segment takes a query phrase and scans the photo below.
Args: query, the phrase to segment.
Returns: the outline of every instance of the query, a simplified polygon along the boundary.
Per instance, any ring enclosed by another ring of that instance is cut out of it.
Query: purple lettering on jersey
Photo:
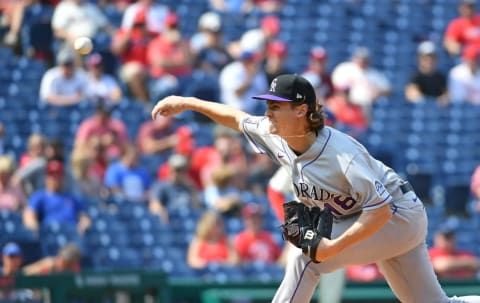
[[[339,195],[335,196],[334,195],[333,201],[342,208],[342,209],[347,210],[351,209],[357,202],[356,200],[351,197],[343,197]]]
[[[325,205],[325,207],[329,208],[331,212],[339,216],[342,216],[342,214],[331,205],[328,203],[323,204]]]

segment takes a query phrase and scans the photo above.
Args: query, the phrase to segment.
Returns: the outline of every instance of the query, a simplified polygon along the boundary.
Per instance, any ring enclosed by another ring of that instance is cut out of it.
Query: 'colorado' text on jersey
[[[399,186],[402,182],[401,178],[391,169],[372,157],[360,143],[351,137],[330,127],[326,127],[318,133],[317,139],[307,151],[298,156],[292,151],[284,140],[278,136],[269,133],[269,120],[265,117],[249,116],[242,121],[243,132],[256,152],[265,154],[280,165],[287,168],[291,175],[293,181],[294,193],[297,199],[310,206],[317,205],[321,207],[329,207],[338,219],[365,210],[376,209],[390,202],[392,198],[401,195]]]

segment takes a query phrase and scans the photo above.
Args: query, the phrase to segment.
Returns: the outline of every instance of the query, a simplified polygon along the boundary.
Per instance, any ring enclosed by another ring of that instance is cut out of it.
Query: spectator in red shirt
[[[162,117],[158,119],[145,121],[140,127],[137,136],[137,145],[141,153],[149,155],[155,154],[160,156],[166,160],[178,142],[178,138],[175,132],[174,125],[174,118],[170,117]]]
[[[222,217],[216,212],[209,211],[205,213],[197,224],[196,233],[188,248],[187,262],[190,267],[198,269],[204,268],[210,263],[216,263],[226,265],[233,265],[238,263],[238,257],[232,244],[227,235]]]
[[[352,103],[350,100],[348,91],[347,89],[337,88],[333,96],[332,96],[326,100],[326,104],[328,108],[333,114],[336,118],[338,127],[345,127],[347,132],[352,136],[357,137],[361,135],[367,129],[369,121],[360,105]]]
[[[121,80],[126,83],[133,97],[143,102],[149,102],[150,99],[146,85],[148,73],[147,46],[156,34],[151,33],[147,30],[146,23],[146,10],[139,10],[135,16],[132,28],[120,28],[115,34],[112,41],[111,49],[112,53],[120,57],[121,64],[119,75]]]
[[[151,97],[157,99],[167,94],[173,93],[181,90],[184,83],[192,73],[193,63],[193,58],[188,41],[183,38],[178,27],[178,18],[174,13],[170,13],[165,20],[166,26],[162,33],[149,43],[147,51],[147,58],[150,69],[150,75],[153,79],[153,87],[151,93]]]
[[[463,47],[469,44],[475,44],[480,43],[480,32],[478,28],[480,27],[480,15],[475,15],[475,0],[460,0],[458,9],[459,11],[459,17],[451,21],[447,28],[444,38],[444,45],[449,54],[453,56],[460,55]]]
[[[433,266],[433,267],[439,278],[454,279],[467,279],[474,278],[480,269],[480,260],[472,253],[468,251],[458,249],[456,246],[455,231],[452,227],[446,225],[435,233],[433,247],[429,249],[429,253]]]
[[[129,141],[128,132],[127,134],[126,126],[123,121],[111,117],[111,112],[113,108],[111,106],[107,106],[104,102],[98,102],[95,114],[91,117],[84,120],[78,128],[75,140],[75,146],[81,146],[86,144],[93,137],[99,137],[108,159],[118,158],[123,148]]]
[[[277,261],[280,256],[282,250],[278,243],[276,243],[271,233],[263,229],[263,220],[264,212],[260,205],[253,204],[248,204],[242,208],[242,215],[245,229],[238,234],[236,236],[234,240],[234,246],[240,258],[240,260],[244,262],[259,261],[272,263]]]

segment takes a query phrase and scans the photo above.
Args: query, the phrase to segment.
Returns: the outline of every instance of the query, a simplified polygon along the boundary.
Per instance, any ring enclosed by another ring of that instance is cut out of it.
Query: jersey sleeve
[[[362,153],[355,156],[352,160],[345,174],[346,178],[351,185],[352,190],[351,194],[357,202],[361,203],[363,210],[371,210],[379,208],[391,202],[392,197],[385,187],[381,180],[383,177],[383,173],[371,157],[367,153]]]
[[[257,153],[262,154],[266,154],[269,149],[266,139],[269,133],[268,129],[269,125],[269,122],[267,118],[262,116],[248,116],[241,121],[243,133],[247,139],[253,149]]]

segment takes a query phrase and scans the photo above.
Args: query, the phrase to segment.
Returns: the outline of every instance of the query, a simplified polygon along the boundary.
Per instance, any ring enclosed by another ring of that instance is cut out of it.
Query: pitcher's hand
[[[178,96],[169,96],[165,98],[157,102],[157,103],[153,109],[151,115],[154,121],[159,115],[164,116],[171,116],[176,115],[182,112],[186,109],[185,102],[186,97]]]

